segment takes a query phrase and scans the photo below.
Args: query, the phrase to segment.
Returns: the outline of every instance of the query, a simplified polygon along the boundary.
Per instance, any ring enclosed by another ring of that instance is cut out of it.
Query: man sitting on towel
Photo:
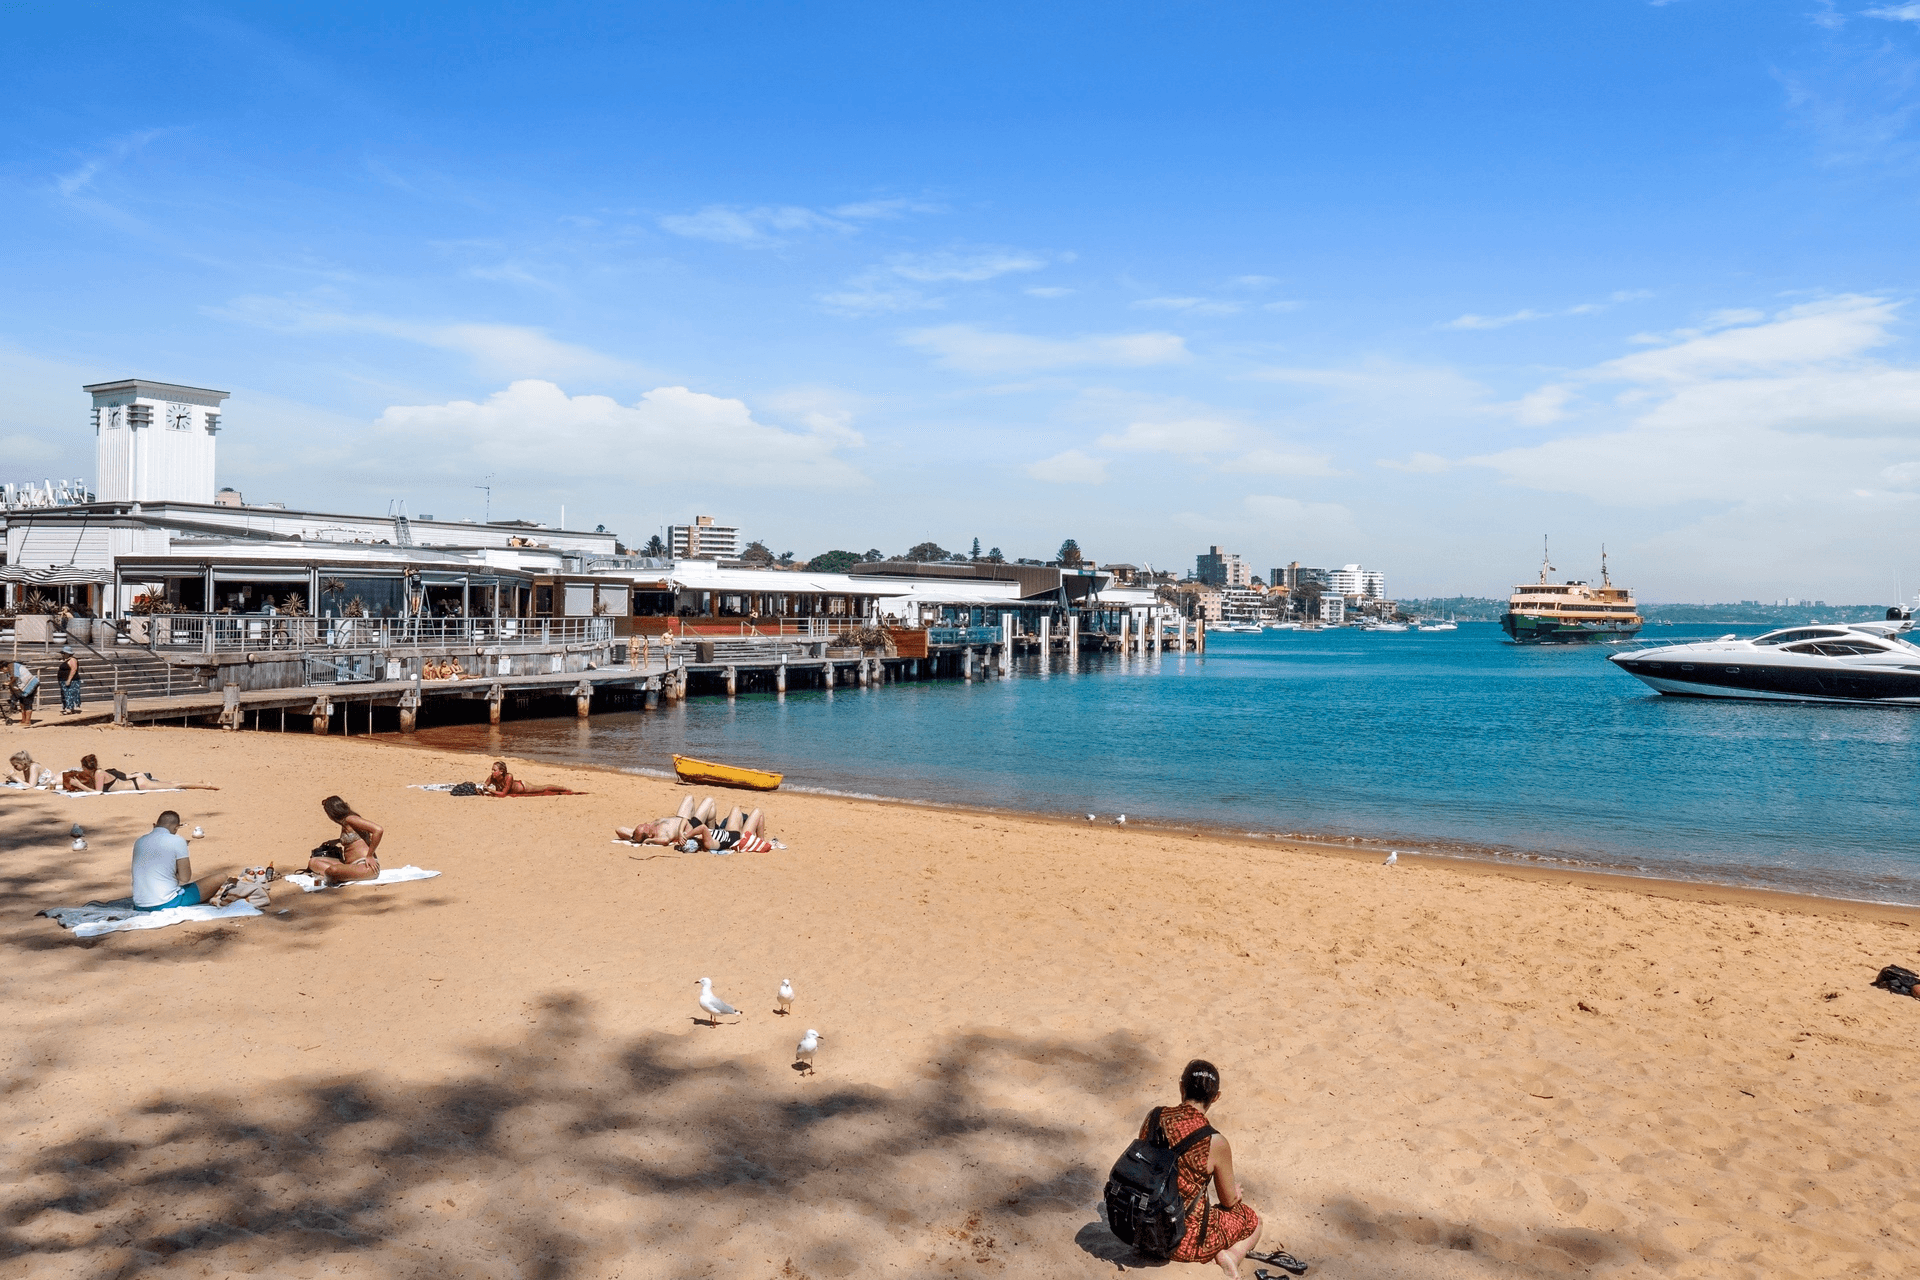
[[[132,895],[135,908],[143,912],[204,903],[221,882],[221,876],[211,876],[198,883],[194,882],[187,841],[177,833],[181,820],[176,812],[169,810],[160,814],[152,831],[135,841],[132,857]]]

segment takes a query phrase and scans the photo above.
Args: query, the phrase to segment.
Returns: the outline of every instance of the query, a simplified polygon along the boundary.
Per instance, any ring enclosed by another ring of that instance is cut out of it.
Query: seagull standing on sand
[[[719,1026],[718,1018],[722,1015],[739,1015],[740,1011],[715,996],[712,989],[712,980],[708,977],[703,977],[697,981],[701,991],[698,1001],[699,1007],[710,1015],[710,1025]]]
[[[806,1064],[809,1071],[813,1070],[814,1058],[821,1036],[815,1029],[808,1029],[804,1036],[799,1042],[796,1048],[796,1061]]]
[[[783,977],[777,992],[777,1012],[784,1014],[789,1014],[794,996],[794,991],[789,979]]]
[[[1396,865],[1399,854],[1397,850],[1391,852],[1383,865],[1390,866]]]

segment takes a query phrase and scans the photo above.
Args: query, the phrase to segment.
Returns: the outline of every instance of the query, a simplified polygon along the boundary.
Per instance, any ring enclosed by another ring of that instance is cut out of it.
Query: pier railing
[[[266,615],[168,614],[128,619],[129,637],[158,651],[215,653],[245,651],[298,651],[318,649],[498,648],[509,649],[612,642],[615,619],[604,617],[512,619],[439,617],[371,618],[318,618]]]

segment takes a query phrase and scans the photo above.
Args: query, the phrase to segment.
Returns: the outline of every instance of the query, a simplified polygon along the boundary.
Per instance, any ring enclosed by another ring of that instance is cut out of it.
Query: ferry
[[[1602,551],[1602,585],[1595,587],[1577,579],[1554,584],[1547,579],[1553,568],[1545,554],[1537,583],[1515,585],[1501,626],[1516,644],[1561,644],[1627,640],[1638,634],[1644,624],[1630,589],[1612,586]]]

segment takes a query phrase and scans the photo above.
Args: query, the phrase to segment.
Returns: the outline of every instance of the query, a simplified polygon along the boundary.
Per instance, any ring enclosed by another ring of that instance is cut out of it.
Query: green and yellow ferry
[[[1501,625],[1516,644],[1561,644],[1627,640],[1638,634],[1644,624],[1630,589],[1613,586],[1609,579],[1604,548],[1602,556],[1602,584],[1596,588],[1582,581],[1548,582],[1548,574],[1554,570],[1544,555],[1539,581],[1515,586]]]

